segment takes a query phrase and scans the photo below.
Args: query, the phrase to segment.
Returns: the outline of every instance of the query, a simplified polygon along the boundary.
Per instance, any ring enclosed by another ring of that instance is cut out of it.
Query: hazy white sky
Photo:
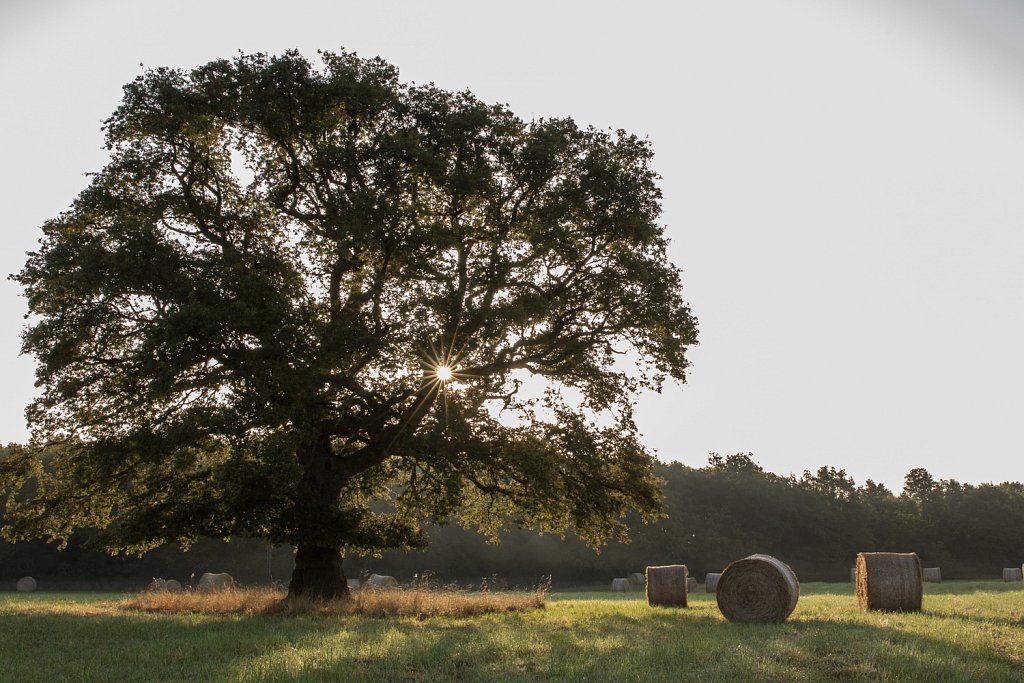
[[[664,222],[702,333],[689,384],[641,400],[637,420],[661,459],[703,465],[708,452],[752,451],[765,468],[787,475],[829,464],[899,489],[907,469],[924,466],[937,477],[976,482],[1024,479],[1024,175],[1024,7],[1020,0],[736,0],[652,2],[471,2],[73,2],[0,0],[0,230],[0,272],[16,272],[38,239],[40,224],[64,209],[105,161],[100,124],[119,103],[122,86],[150,66],[190,67],[236,53],[347,48],[398,65],[404,80],[470,90],[484,100],[506,102],[522,117],[571,115],[581,124],[626,129],[652,139],[664,194]],[[0,443],[27,439],[22,410],[34,393],[32,359],[18,356],[24,306],[17,285],[0,282]]]

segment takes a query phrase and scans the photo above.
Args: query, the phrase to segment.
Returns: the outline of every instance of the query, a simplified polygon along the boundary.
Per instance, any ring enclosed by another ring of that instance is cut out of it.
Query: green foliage
[[[685,563],[696,577],[721,569],[734,560],[759,551],[775,555],[792,565],[802,580],[847,581],[856,553],[864,551],[916,551],[928,565],[941,565],[945,579],[999,577],[1003,567],[1019,566],[1024,559],[1024,483],[970,485],[942,479],[926,506],[905,491],[900,496],[869,480],[859,487],[840,469],[825,466],[800,478],[778,476],[763,470],[749,453],[727,456],[734,466],[724,467],[726,459],[713,455],[705,468],[658,464],[654,472],[663,482],[665,518],[645,525],[637,514],[628,515],[631,543],[610,542],[598,555],[572,532],[564,537],[512,529],[499,531],[500,544],[491,544],[477,532],[452,525],[427,525],[431,545],[425,552],[389,551],[376,558],[355,557],[348,561],[350,576],[379,572],[407,580],[426,571],[442,581],[477,583],[487,576],[526,587],[549,575],[559,588],[585,582],[605,583],[613,576],[624,576],[647,565]],[[91,585],[124,586],[144,582],[155,575],[186,580],[191,571],[228,571],[249,583],[285,578],[291,557],[290,547],[270,550],[274,567],[268,568],[268,545],[236,540],[228,544],[202,539],[185,554],[169,545],[140,558],[112,558],[88,550],[96,532],[77,532],[63,552],[39,542],[13,546],[0,542],[0,581],[31,574],[51,585],[86,587]]]
[[[363,552],[422,545],[421,520],[451,518],[492,531],[508,520],[557,532],[570,528],[594,545],[625,533],[622,517],[631,509],[650,520],[660,512],[659,484],[631,417],[636,390],[685,377],[685,348],[696,341],[696,323],[682,299],[678,269],[667,262],[650,144],[629,134],[579,128],[570,118],[523,122],[503,106],[485,105],[470,94],[401,84],[393,66],[345,53],[321,55],[321,70],[296,53],[219,60],[187,72],[151,70],[125,87],[123,102],[105,125],[111,159],[66,213],[44,224],[41,245],[15,278],[25,289],[33,322],[24,335],[24,350],[36,357],[41,395],[27,411],[35,435],[32,449],[7,456],[0,474],[7,538],[67,538],[78,527],[98,527],[97,546],[138,553],[170,541],[189,544],[199,537],[261,536],[278,543],[352,548]],[[432,375],[437,364],[455,365],[457,381],[447,386]],[[551,388],[540,400],[519,391],[529,377]],[[614,359],[631,349],[640,366],[624,370]]]
[[[770,553],[788,562],[802,580],[847,581],[858,551],[916,551],[928,565],[941,565],[946,578],[999,577],[1003,567],[1018,566],[1024,559],[1024,485],[1016,483],[970,485],[944,480],[924,507],[908,491],[898,496],[870,480],[859,486],[841,469],[822,467],[801,477],[782,477],[763,470],[749,454],[711,455],[707,468],[693,468],[677,463],[657,465],[656,474],[663,479],[666,518],[646,525],[632,518],[629,544],[612,543],[597,556],[576,538],[561,539],[524,532],[504,532],[500,546],[488,546],[467,532],[447,526],[428,529],[433,541],[427,553],[390,552],[378,560],[357,560],[358,569],[407,576],[427,570],[442,578],[475,581],[494,573],[525,585],[543,575],[553,576],[556,587],[583,581],[605,582],[651,565],[683,563],[700,579],[707,572],[719,572],[732,561],[754,553]]]

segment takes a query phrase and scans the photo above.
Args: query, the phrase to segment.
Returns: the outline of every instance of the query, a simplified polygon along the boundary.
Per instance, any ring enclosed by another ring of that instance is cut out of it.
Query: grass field
[[[177,615],[143,613],[115,607],[116,594],[74,593],[0,594],[0,681],[536,681],[814,681],[837,680],[935,681],[1024,681],[1024,583],[951,582],[927,585],[923,614],[864,613],[857,608],[850,585],[803,583],[801,600],[789,621],[780,625],[738,625],[723,620],[711,595],[696,593],[687,609],[648,608],[641,592],[613,595],[605,591],[552,592],[544,610],[464,618],[406,618]]]

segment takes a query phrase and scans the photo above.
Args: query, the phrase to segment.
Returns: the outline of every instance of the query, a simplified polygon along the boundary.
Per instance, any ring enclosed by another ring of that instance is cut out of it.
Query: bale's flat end
[[[728,621],[754,623],[778,623],[788,618],[795,608],[799,597],[799,582],[792,568],[772,556],[758,554],[733,562],[723,571],[717,585],[716,596],[718,607]]]

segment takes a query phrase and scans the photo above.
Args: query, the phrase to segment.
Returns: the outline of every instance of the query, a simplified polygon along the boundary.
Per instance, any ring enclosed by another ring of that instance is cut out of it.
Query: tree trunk
[[[349,595],[347,581],[342,569],[342,558],[340,549],[315,546],[301,546],[296,550],[295,565],[289,586],[288,598],[303,597],[326,599],[343,598]]]
[[[326,599],[347,597],[349,593],[346,578],[342,570],[342,558],[340,546],[328,547],[329,541],[324,545],[299,545],[295,557],[295,565],[289,586],[288,598],[303,597]],[[298,486],[305,503],[314,509],[329,510],[337,507],[341,483],[335,475],[335,460],[327,430],[321,430],[317,438],[300,455],[299,460],[304,470]]]

